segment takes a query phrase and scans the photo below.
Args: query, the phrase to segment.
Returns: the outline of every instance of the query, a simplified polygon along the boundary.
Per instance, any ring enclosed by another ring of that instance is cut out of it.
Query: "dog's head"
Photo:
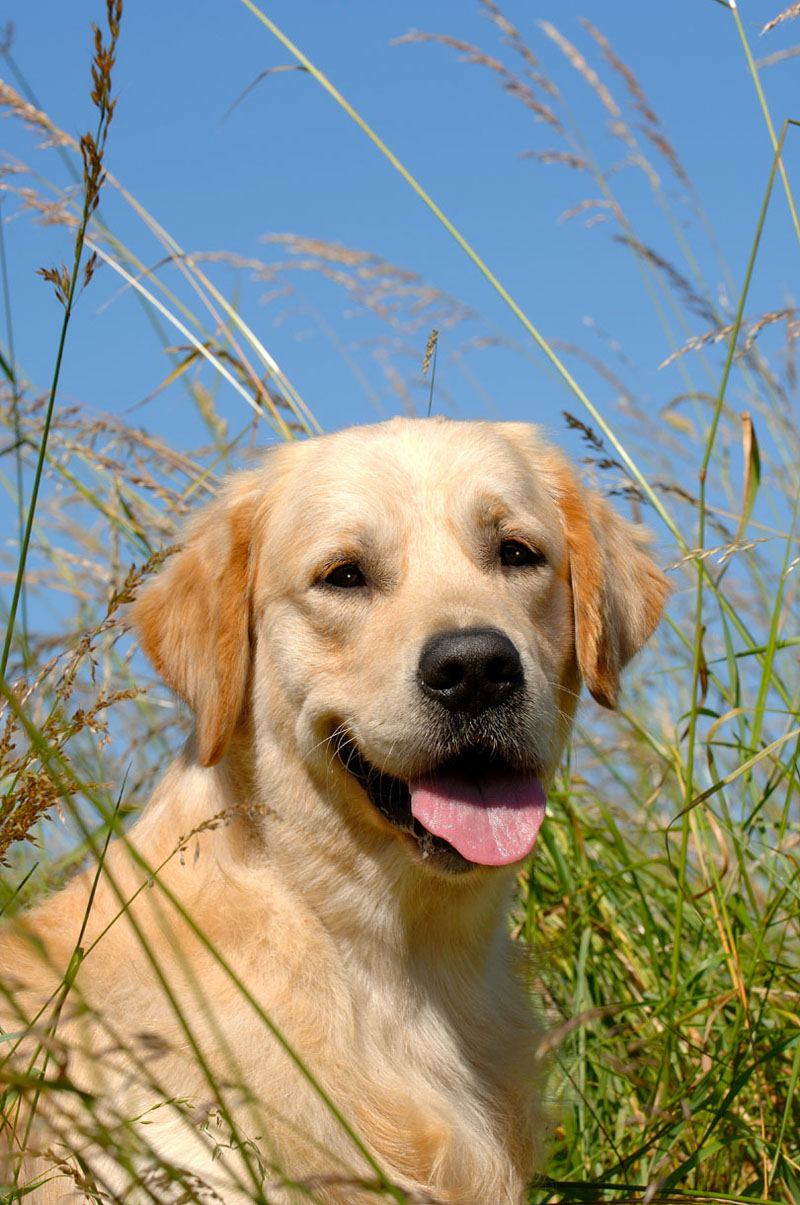
[[[145,650],[164,678],[195,711],[198,758],[206,766],[220,761],[244,715],[256,746],[282,749],[334,798],[391,841],[403,841],[413,858],[445,873],[516,863],[531,851],[544,811],[543,783],[553,774],[568,734],[581,680],[601,705],[615,707],[620,671],[655,629],[667,591],[666,580],[650,558],[642,531],[618,517],[602,498],[580,487],[564,457],[527,425],[398,420],[274,449],[261,470],[235,477],[218,500],[195,521],[185,546],[140,596],[133,615]]]

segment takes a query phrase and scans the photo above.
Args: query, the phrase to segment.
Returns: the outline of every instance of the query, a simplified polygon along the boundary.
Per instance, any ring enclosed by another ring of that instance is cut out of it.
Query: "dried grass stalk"
[[[579,72],[594,91],[603,105],[612,117],[621,118],[621,111],[616,103],[609,90],[578,49],[548,21],[541,21],[540,26],[545,33],[560,49],[575,70]]]
[[[800,0],[795,0],[797,1],[784,10],[762,27],[760,33],[763,35],[770,31],[778,25],[787,20],[796,18],[800,13]]]
[[[508,69],[500,60],[489,55],[480,48],[471,43],[445,35],[412,31],[407,34],[392,40],[392,44],[416,42],[425,43],[430,42],[445,45],[460,52],[462,61],[475,64],[487,68],[500,78],[506,91],[520,101],[539,119],[559,131],[563,130],[561,124],[550,106],[537,98],[532,87]]]

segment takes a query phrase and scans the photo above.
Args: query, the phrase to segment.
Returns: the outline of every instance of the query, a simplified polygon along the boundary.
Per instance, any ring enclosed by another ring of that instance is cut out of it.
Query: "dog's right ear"
[[[144,587],[133,605],[131,621],[138,631],[143,650],[164,679],[195,712],[198,759],[204,767],[216,764],[226,751],[244,704],[250,661],[250,605],[252,578],[253,527],[258,498],[255,477],[242,473],[191,523],[183,548],[171,557],[164,569]]]
[[[668,579],[652,560],[649,533],[619,516],[601,495],[582,488],[565,460],[552,473],[569,553],[574,608],[576,653],[583,679],[592,696],[602,705],[613,710],[616,706],[620,671],[643,645],[655,629],[670,589]]]

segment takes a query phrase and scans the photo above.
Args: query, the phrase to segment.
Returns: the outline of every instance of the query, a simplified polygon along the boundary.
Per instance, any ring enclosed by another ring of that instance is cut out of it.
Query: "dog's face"
[[[293,750],[321,790],[433,871],[447,874],[516,863],[531,851],[544,813],[544,791],[567,737],[582,676],[599,702],[614,706],[618,672],[655,627],[667,587],[636,533],[600,500],[580,490],[562,456],[524,425],[398,420],[274,450],[262,471],[241,475],[197,524],[186,547],[142,594],[136,613],[145,649],[166,678],[197,712],[199,760],[208,765],[222,758],[238,721],[246,713],[256,749]]]

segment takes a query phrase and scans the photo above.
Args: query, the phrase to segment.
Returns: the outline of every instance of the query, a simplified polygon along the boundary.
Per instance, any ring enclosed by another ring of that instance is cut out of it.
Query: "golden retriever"
[[[68,887],[6,928],[0,941],[5,1031],[29,1036],[6,1040],[7,1122],[13,1183],[38,1185],[30,1202],[82,1200],[366,1203],[375,1199],[518,1205],[541,1154],[546,1120],[537,1054],[542,1032],[529,1003],[524,954],[509,941],[507,917],[513,884],[543,822],[546,790],[568,736],[581,681],[603,706],[615,707],[619,672],[655,628],[668,589],[640,531],[579,483],[563,455],[526,424],[397,419],[273,449],[259,469],[236,475],[190,528],[184,547],[141,592],[132,614],[146,655],[195,715],[194,733],[131,831]]]

